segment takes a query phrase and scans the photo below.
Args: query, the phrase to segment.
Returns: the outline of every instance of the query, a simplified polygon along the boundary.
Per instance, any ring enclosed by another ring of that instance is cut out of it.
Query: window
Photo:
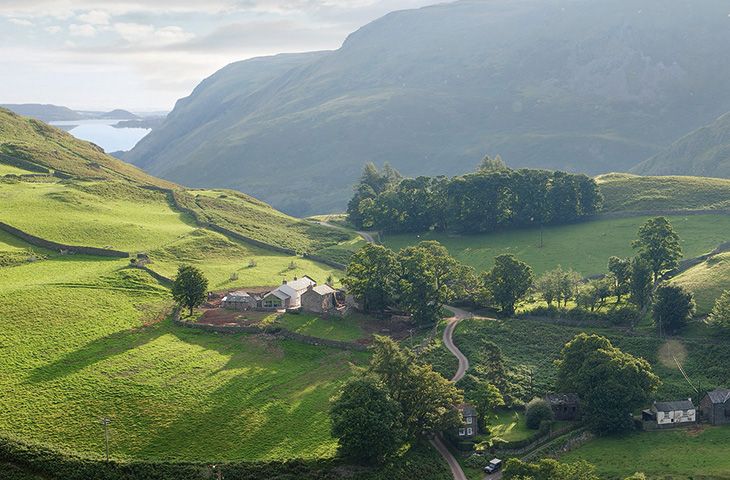
[[[467,435],[471,436],[473,434],[473,430],[470,426],[468,429],[467,427]]]
[[[472,424],[473,422],[473,417],[469,416],[470,417],[466,417],[466,424]]]
[[[465,430],[464,428],[460,428],[459,431],[459,436],[464,436],[465,434]]]

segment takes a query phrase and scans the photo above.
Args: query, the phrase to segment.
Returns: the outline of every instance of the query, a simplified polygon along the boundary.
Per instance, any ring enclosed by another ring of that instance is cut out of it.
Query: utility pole
[[[540,226],[540,246],[541,250],[544,246],[543,235],[543,224],[541,221]]]
[[[109,440],[108,427],[111,422],[111,420],[110,419],[105,417],[101,421],[101,423],[104,427],[105,447],[106,461],[108,464],[109,460]]]

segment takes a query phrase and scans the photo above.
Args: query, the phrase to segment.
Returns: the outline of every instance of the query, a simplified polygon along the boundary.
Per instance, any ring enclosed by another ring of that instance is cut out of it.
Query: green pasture
[[[391,235],[384,237],[384,244],[396,250],[423,240],[437,240],[446,246],[450,253],[462,262],[482,271],[491,268],[495,256],[510,253],[531,265],[535,273],[539,274],[560,265],[566,268],[572,268],[585,276],[605,272],[609,256],[629,256],[635,254],[630,244],[636,237],[639,228],[649,217],[629,217],[631,218],[606,219],[568,225],[545,227],[543,231],[543,248],[540,247],[540,228],[478,235],[465,235],[431,232],[421,234]],[[685,257],[694,257],[711,251],[721,243],[730,240],[730,215],[711,214],[707,215],[668,216],[670,221],[680,237]]]
[[[726,290],[730,290],[730,253],[724,253],[713,257],[706,261],[682,273],[672,280],[672,282],[683,286],[693,293],[697,304],[697,314],[702,315],[708,314],[712,309],[717,298]]]
[[[173,241],[179,237],[194,230],[192,223],[181,214],[171,209],[164,194],[142,189],[126,184],[110,182],[50,183],[19,182],[15,183],[0,183],[0,220],[33,235],[49,240],[67,244],[109,248],[132,252],[153,248]]]
[[[491,437],[497,437],[509,442],[524,440],[533,436],[536,434],[536,430],[532,430],[527,427],[525,415],[521,412],[507,410],[499,411],[494,418],[487,419],[487,424],[490,431]]]
[[[649,479],[657,480],[702,479],[730,479],[730,456],[727,451],[730,440],[730,427],[715,427],[702,425],[697,428],[668,430],[653,432],[636,432],[625,436],[598,438],[561,457],[561,461],[573,462],[579,460],[585,460],[595,465],[600,476],[606,480],[621,479],[638,471],[644,472]]]
[[[11,175],[21,175],[33,173],[27,170],[8,164],[0,163],[0,176]]]
[[[322,318],[315,315],[302,313],[300,314],[286,314],[276,319],[276,323],[291,331],[304,335],[321,338],[342,341],[354,341],[360,339],[367,338],[369,335],[364,327],[367,322],[372,320],[367,317],[356,314],[345,317],[336,317]]]
[[[3,325],[0,333],[0,429],[17,437],[94,455],[103,454],[103,433],[98,420],[110,417],[111,453],[116,458],[170,460],[243,460],[328,457],[334,454],[335,444],[329,433],[328,400],[351,372],[351,363],[362,363],[367,355],[251,336],[220,336],[173,326],[159,314],[171,303],[168,292],[141,270],[126,268],[126,261],[67,255],[21,266],[0,268],[0,309]]]

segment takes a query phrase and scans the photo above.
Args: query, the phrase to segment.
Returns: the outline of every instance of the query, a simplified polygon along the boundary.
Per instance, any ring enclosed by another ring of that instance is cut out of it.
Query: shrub
[[[254,259],[250,259],[248,263],[248,268],[253,268],[257,266],[257,261]]]
[[[537,398],[535,398],[529,402],[526,407],[526,421],[528,428],[536,430],[539,429],[543,421],[549,421],[553,420],[553,413],[551,408],[545,400]]]

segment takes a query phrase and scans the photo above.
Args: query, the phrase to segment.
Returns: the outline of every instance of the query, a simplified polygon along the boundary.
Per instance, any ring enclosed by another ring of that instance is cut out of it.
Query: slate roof
[[[287,281],[285,285],[286,285],[298,292],[301,292],[305,290],[311,285],[316,285],[316,282],[308,276],[302,277],[291,281]]]
[[[657,411],[665,412],[676,411],[682,410],[683,411],[695,409],[695,407],[691,400],[681,400],[677,401],[661,402],[656,402],[654,405]]]
[[[271,295],[275,296],[283,301],[288,299],[291,298],[289,295],[277,289],[272,291],[264,297],[264,298],[270,295]]]
[[[330,286],[325,284],[326,285],[321,285],[313,287],[312,290],[320,295],[325,295],[330,294],[335,292],[335,290],[331,287]]]
[[[237,292],[232,292],[227,295],[223,300],[234,301],[240,299],[242,299],[240,300],[252,298],[251,295],[244,291],[235,291]]]
[[[579,404],[579,396],[574,393],[553,393],[545,396],[545,400],[551,405],[575,405]]]
[[[475,417],[477,416],[477,412],[475,408],[471,405],[467,404],[463,404],[458,407],[459,411],[461,412],[464,417]]]
[[[717,388],[707,394],[713,404],[717,404],[726,403],[730,397],[730,390],[723,388]]]

